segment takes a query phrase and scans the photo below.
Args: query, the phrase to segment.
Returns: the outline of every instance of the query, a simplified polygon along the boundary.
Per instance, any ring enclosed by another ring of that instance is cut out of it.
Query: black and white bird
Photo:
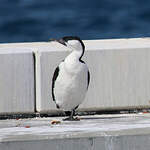
[[[75,111],[78,107],[83,101],[85,97],[86,93],[88,89],[90,79],[90,75],[89,70],[86,64],[82,59],[83,54],[84,56],[85,47],[84,43],[82,41],[79,37],[73,36],[67,36],[58,40],[54,40],[62,44],[68,48],[72,51],[57,67],[54,72],[54,74],[52,80],[52,96],[53,100],[56,104],[57,109],[61,109],[66,112],[70,112],[70,117],[63,120],[75,120],[77,119],[73,117],[75,113]]]

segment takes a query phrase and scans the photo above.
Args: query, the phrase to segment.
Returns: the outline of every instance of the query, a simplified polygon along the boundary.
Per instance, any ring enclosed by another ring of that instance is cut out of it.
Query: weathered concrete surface
[[[24,150],[28,149],[35,150],[40,150],[42,149],[47,150],[51,149],[60,150],[100,150],[98,149],[105,150],[149,150],[150,144],[150,114],[141,114],[139,115],[110,115],[82,116],[80,121],[72,122],[67,121],[65,122],[61,121],[61,123],[56,125],[52,125],[51,122],[53,120],[60,120],[63,118],[41,118],[21,120],[6,120],[0,121],[0,149],[3,150]]]
[[[34,79],[34,60],[32,50],[31,52],[29,48],[0,48],[0,114],[17,113],[33,113],[34,111],[34,103],[35,99],[34,92],[35,94]]]

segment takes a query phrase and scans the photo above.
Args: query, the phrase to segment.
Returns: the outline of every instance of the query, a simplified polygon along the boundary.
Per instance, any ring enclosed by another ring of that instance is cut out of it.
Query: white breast
[[[73,65],[72,63],[71,65],[72,67],[68,69],[64,61],[59,66],[59,74],[55,82],[54,93],[56,101],[60,108],[64,110],[69,111],[73,109],[82,103],[85,97],[85,95],[87,91],[87,87],[88,81],[87,82],[88,70],[87,65],[83,63],[79,62]]]

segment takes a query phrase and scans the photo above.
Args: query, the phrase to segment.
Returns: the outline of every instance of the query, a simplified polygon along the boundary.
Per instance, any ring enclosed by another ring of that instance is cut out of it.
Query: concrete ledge
[[[52,149],[63,150],[71,150],[80,149],[85,150],[90,149],[97,150],[101,149],[106,150],[112,149],[119,150],[134,150],[132,149],[141,150],[149,150],[150,142],[149,143],[150,135],[150,116],[141,114],[142,115],[121,115],[85,116],[81,118],[81,121],[73,122],[62,122],[57,125],[51,125],[50,121],[54,119],[54,118],[42,118],[23,120],[6,120],[0,122],[0,149],[7,150],[9,149],[14,150],[26,149],[39,150],[43,149],[46,150]],[[61,118],[55,118],[57,120],[61,120]]]
[[[34,102],[35,98],[34,93],[34,65],[33,54],[29,49],[17,48],[0,48],[0,114],[21,113],[33,113],[34,111]]]
[[[81,111],[88,110],[88,111],[101,110],[140,108],[149,108],[150,106],[150,70],[150,44],[149,39],[123,39],[121,40],[97,40],[85,41],[86,47],[86,52],[84,58],[89,67],[91,74],[91,81],[88,93],[86,98],[84,102],[79,108]],[[63,60],[70,52],[62,45],[55,42],[50,42],[51,49],[49,49],[42,47],[35,52],[37,63],[36,69],[37,97],[37,111],[44,113],[49,112],[53,112],[56,110],[55,105],[52,100],[51,93],[51,81],[53,73],[56,67],[62,59]],[[56,51],[54,45],[58,45]]]
[[[92,40],[84,41],[86,46],[86,51],[84,59],[88,65],[91,73],[91,81],[86,99],[79,109],[83,111],[86,110],[92,111],[99,110],[103,110],[139,108],[150,108],[150,54],[150,38],[145,38],[143,39],[127,39],[105,40]],[[36,111],[43,113],[50,113],[57,112],[55,105],[52,100],[51,93],[51,81],[54,69],[59,63],[62,60],[70,53],[67,48],[58,43],[54,42],[41,42],[37,43],[20,43],[4,44],[0,44],[0,49],[13,49],[13,52],[16,48],[21,53],[25,49],[26,49],[35,55],[36,71],[31,73],[34,77],[34,73],[36,73],[36,79],[32,78],[32,81],[27,81],[33,83],[35,79],[36,85],[36,103],[33,105],[36,105]],[[24,112],[22,108],[18,109],[13,108],[9,108],[9,112]],[[5,110],[1,109],[3,113],[8,112],[6,108],[1,105]],[[34,59],[32,58],[32,62],[29,64],[32,69]],[[5,100],[2,105],[8,106],[8,104]],[[15,107],[15,105],[10,105],[10,107]],[[21,85],[17,85],[16,87],[21,87]],[[9,100],[9,103],[13,102]],[[31,57],[33,56],[31,53]],[[34,92],[31,94],[35,94]]]

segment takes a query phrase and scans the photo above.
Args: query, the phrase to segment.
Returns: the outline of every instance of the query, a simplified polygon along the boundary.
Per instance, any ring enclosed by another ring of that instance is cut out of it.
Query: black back
[[[88,90],[90,79],[90,73],[88,69],[88,80],[87,78],[88,82],[87,88]]]
[[[55,70],[53,75],[52,82],[52,95],[53,101],[55,101],[54,88],[56,79],[57,79],[59,72],[59,65]]]
[[[89,69],[87,73],[88,75],[87,81],[88,79],[87,89],[88,89],[90,81],[90,74]],[[85,64],[86,63],[82,60],[79,60],[80,62]]]

